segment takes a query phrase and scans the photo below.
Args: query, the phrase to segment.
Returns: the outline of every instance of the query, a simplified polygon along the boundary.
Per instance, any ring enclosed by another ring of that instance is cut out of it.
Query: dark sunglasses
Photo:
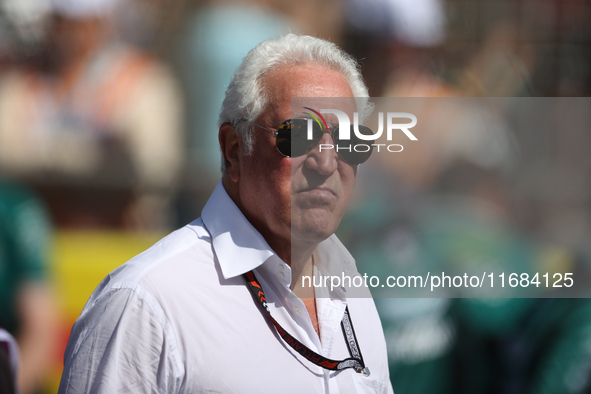
[[[338,127],[327,130],[315,121],[312,122],[313,137],[310,141],[307,136],[308,126],[308,118],[296,118],[283,121],[278,127],[276,131],[270,130],[253,122],[243,119],[243,120],[271,133],[276,136],[276,146],[278,151],[283,155],[287,157],[296,157],[301,156],[307,153],[319,143],[325,132],[329,132],[334,142],[334,148],[343,159],[350,165],[358,165],[366,161],[371,155],[373,147],[370,141],[364,141],[357,137],[353,130],[353,125],[351,125],[350,139],[344,140],[339,139]],[[359,124],[359,132],[364,135],[373,135],[372,130]]]

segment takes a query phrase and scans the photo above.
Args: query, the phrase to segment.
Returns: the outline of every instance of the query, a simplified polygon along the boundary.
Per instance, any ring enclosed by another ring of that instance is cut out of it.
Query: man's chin
[[[297,217],[292,216],[292,223],[291,230],[292,242],[298,242],[299,240],[312,243],[320,243],[332,235],[338,226],[338,222],[335,221],[334,215],[324,210],[305,210],[307,211]]]

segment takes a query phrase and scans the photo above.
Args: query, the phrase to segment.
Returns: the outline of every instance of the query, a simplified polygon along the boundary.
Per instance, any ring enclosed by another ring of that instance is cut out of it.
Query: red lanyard
[[[260,284],[251,270],[243,275],[245,278],[249,288],[255,297],[263,307],[266,312],[268,317],[277,330],[282,339],[297,352],[311,362],[325,369],[336,371],[352,368],[359,373],[363,373],[369,376],[369,370],[365,365],[361,354],[350,318],[348,308],[346,307],[341,324],[344,333],[351,357],[340,361],[329,359],[317,353],[310,349],[295,338],[284,329],[280,325],[271,315],[267,305],[264,292]]]

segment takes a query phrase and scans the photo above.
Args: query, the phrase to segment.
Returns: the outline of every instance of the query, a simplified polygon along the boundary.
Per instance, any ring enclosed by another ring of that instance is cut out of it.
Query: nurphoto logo
[[[395,131],[402,131],[411,141],[417,141],[416,136],[409,130],[417,125],[417,118],[414,114],[405,112],[387,112],[384,116],[384,112],[378,112],[378,130],[375,132],[364,126],[359,126],[359,116],[357,112],[354,112],[352,125],[349,117],[344,111],[333,109],[321,109],[320,112],[308,107],[303,107],[313,113],[303,112],[311,117],[307,122],[307,139],[311,141],[317,138],[314,133],[314,122],[324,131],[329,129],[328,125],[322,114],[334,114],[338,120],[338,126],[333,137],[340,142],[345,141],[349,141],[352,143],[347,145],[338,144],[319,144],[319,151],[332,149],[353,151],[358,152],[369,152],[374,146],[379,153],[381,147],[385,147],[390,152],[402,152],[403,146],[399,144],[381,144],[369,143],[369,141],[375,141],[383,135],[384,131],[384,118],[386,119],[386,139],[391,142]],[[406,120],[406,122],[401,122],[401,120]]]

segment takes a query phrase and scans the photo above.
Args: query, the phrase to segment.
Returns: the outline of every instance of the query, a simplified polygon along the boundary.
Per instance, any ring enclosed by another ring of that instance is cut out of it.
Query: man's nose
[[[325,132],[318,144],[314,146],[308,154],[306,161],[306,166],[311,169],[315,170],[321,174],[326,175],[332,174],[338,167],[338,155],[331,133]]]

